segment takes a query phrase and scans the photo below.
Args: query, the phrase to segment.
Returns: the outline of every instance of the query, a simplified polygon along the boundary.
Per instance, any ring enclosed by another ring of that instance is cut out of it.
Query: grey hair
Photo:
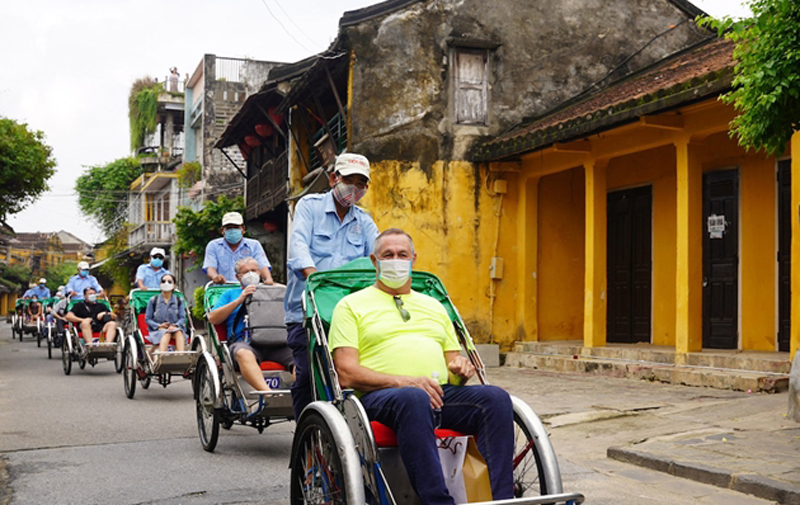
[[[403,235],[407,237],[409,241],[411,248],[411,253],[415,255],[415,249],[414,242],[412,238],[408,233],[403,230],[399,228],[389,228],[380,233],[376,238],[373,245],[373,252],[376,252],[378,249],[379,243],[383,237],[391,235]]]
[[[257,263],[256,259],[252,257],[245,257],[236,261],[235,265],[234,266],[234,270],[237,275],[240,273],[242,267],[247,263],[252,261]]]

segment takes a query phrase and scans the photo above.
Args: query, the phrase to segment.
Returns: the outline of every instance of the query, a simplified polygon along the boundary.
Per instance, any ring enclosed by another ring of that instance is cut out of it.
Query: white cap
[[[60,285],[59,287],[58,285],[57,291],[62,291],[62,293],[65,289],[65,286],[64,285]]]
[[[90,268],[89,264],[85,261],[82,261],[77,264],[78,269],[88,269]]]
[[[370,177],[370,165],[368,159],[362,155],[351,153],[343,153],[336,158],[334,169],[334,173],[339,173],[343,176],[354,174],[359,174],[365,176],[369,181]]]
[[[41,283],[45,283],[47,282],[46,278],[40,278],[39,281],[40,285]]]
[[[243,219],[241,214],[237,212],[230,212],[223,215],[222,221],[222,226],[227,226],[225,225],[231,224],[239,226],[243,225]]]
[[[166,258],[166,254],[164,249],[156,247],[153,247],[150,252],[150,256],[152,257],[158,254],[160,254]]]

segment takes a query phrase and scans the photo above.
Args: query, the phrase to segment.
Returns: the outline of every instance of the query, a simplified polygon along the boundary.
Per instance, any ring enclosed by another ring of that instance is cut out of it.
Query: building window
[[[456,48],[455,56],[455,122],[459,124],[465,124],[488,125],[488,54],[487,50]]]

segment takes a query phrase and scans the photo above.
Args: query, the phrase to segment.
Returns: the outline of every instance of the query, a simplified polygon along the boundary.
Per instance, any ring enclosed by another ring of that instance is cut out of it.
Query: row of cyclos
[[[312,274],[307,280],[303,302],[308,345],[313,402],[305,408],[295,426],[290,458],[290,504],[401,505],[419,503],[400,458],[396,438],[390,428],[370,420],[354,391],[341,389],[327,340],[333,309],[341,298],[373,284],[376,271],[368,259],[358,259],[339,268]],[[203,300],[207,335],[195,331],[185,302],[188,350],[158,352],[149,340],[145,314],[148,301],[161,291],[133,289],[128,297],[127,336],[119,328],[116,342],[103,351],[87,350],[74,327],[62,341],[65,374],[74,358],[91,362],[102,357],[114,360],[118,372],[122,372],[126,397],[133,399],[138,384],[146,390],[154,379],[165,388],[174,377],[191,378],[200,443],[208,453],[216,450],[221,428],[228,431],[236,424],[257,429],[259,433],[272,424],[294,421],[291,396],[292,374],[277,362],[260,363],[269,391],[255,391],[238,373],[227,343],[227,329],[224,324],[212,325],[207,316],[225,291],[242,287],[237,283],[207,284]],[[504,505],[564,504],[575,505],[584,502],[582,493],[564,492],[557,458],[544,425],[528,405],[512,395],[515,443],[513,465],[514,499],[498,501]],[[440,280],[432,273],[413,271],[411,288],[438,299],[446,308],[465,353],[475,367],[480,384],[488,384],[484,366],[466,326]],[[259,331],[275,332],[274,321],[282,321],[285,285],[260,285],[246,303],[245,326],[255,341]],[[437,444],[444,448],[459,434],[449,430],[436,430]],[[477,501],[486,505],[492,500]]]
[[[62,298],[52,297],[39,300],[27,299],[17,299],[12,317],[12,339],[18,338],[21,342],[26,335],[36,339],[38,348],[46,344],[49,359],[53,358],[53,350],[57,353],[61,350],[64,373],[70,375],[74,361],[83,369],[89,364],[93,367],[102,360],[113,361],[117,372],[122,372],[123,356],[121,343],[124,339],[122,329],[118,328],[116,342],[110,343],[103,342],[100,333],[93,333],[93,342],[85,343],[79,328],[71,323],[59,325],[53,314],[54,307]],[[37,315],[31,316],[28,309],[34,302],[40,305]],[[68,312],[82,300],[69,300],[67,307]],[[102,304],[111,312],[111,307],[107,300],[98,298],[97,302]]]

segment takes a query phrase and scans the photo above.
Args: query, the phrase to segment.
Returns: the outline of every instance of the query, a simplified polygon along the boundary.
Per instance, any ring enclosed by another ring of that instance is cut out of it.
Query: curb
[[[678,461],[665,456],[619,447],[608,447],[606,456],[611,459],[662,472],[675,476],[736,491],[772,501],[785,505],[800,505],[800,491],[795,486],[759,475],[749,474],[736,474],[729,470],[709,466],[693,462]]]

